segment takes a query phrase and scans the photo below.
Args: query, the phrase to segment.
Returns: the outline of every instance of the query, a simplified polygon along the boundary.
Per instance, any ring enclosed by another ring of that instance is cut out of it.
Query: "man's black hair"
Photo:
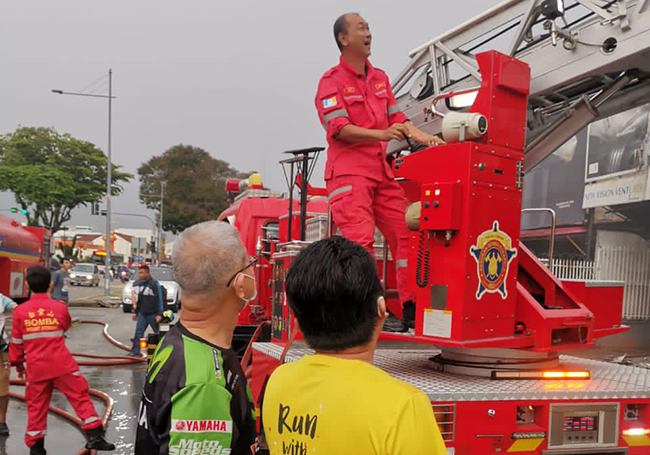
[[[33,293],[46,293],[49,288],[51,280],[51,273],[46,267],[40,266],[32,266],[27,269],[26,279],[29,286]]]
[[[140,270],[145,270],[149,271],[150,269],[150,267],[146,264],[143,264],[139,265],[139,267]]]
[[[376,263],[372,256],[360,245],[341,237],[333,237],[313,243],[300,253],[289,270],[286,281],[286,290],[289,303],[297,319],[306,340],[311,347],[318,350],[337,351],[367,344],[371,340],[379,318],[377,302],[383,291],[378,275]]]
[[[340,51],[343,51],[343,46],[339,41],[338,37],[340,33],[347,33],[349,25],[347,21],[347,16],[352,15],[358,15],[358,13],[345,13],[338,17],[335,22],[333,27],[334,37],[337,45]]]
[[[65,257],[61,259],[61,264],[62,264],[66,261],[71,262],[69,258]]]

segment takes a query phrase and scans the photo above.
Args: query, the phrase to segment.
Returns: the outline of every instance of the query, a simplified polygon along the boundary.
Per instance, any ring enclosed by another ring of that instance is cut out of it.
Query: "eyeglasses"
[[[256,256],[252,256],[250,257],[249,258],[249,262],[246,266],[239,270],[230,278],[226,284],[226,287],[229,287],[232,282],[236,277],[239,274],[256,263],[258,259]]]

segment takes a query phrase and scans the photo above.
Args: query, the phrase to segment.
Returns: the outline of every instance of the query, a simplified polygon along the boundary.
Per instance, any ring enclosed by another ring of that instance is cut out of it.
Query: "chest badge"
[[[478,236],[476,245],[470,246],[470,253],[477,263],[477,274],[479,281],[479,285],[476,294],[476,298],[480,300],[485,293],[499,293],[503,299],[507,299],[507,290],[506,281],[509,271],[510,262],[517,254],[516,248],[512,248],[512,242],[510,237],[504,232],[499,230],[499,223],[495,219],[492,229],[484,232]]]

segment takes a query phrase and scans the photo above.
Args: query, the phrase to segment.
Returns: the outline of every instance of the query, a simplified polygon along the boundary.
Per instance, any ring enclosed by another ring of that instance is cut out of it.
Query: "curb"
[[[96,307],[98,306],[106,308],[118,308],[121,304],[121,296],[110,296],[106,297],[102,295],[97,295],[75,300],[69,303],[69,307]]]

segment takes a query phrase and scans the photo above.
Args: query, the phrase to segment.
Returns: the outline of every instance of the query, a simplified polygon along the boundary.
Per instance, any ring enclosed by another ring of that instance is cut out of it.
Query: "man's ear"
[[[299,332],[303,332],[302,331],[300,327],[298,319],[295,317],[295,313],[294,315],[292,311],[293,319],[292,317],[292,322],[296,328]]]
[[[388,316],[385,298],[382,296],[380,296],[377,301],[377,308],[378,314],[380,318],[386,317]]]
[[[342,47],[344,47],[348,45],[347,37],[347,33],[343,32],[340,32],[338,35],[338,40]]]
[[[240,298],[244,298],[245,294],[244,287],[244,278],[240,272],[235,278],[231,284],[234,290],[236,296]]]

